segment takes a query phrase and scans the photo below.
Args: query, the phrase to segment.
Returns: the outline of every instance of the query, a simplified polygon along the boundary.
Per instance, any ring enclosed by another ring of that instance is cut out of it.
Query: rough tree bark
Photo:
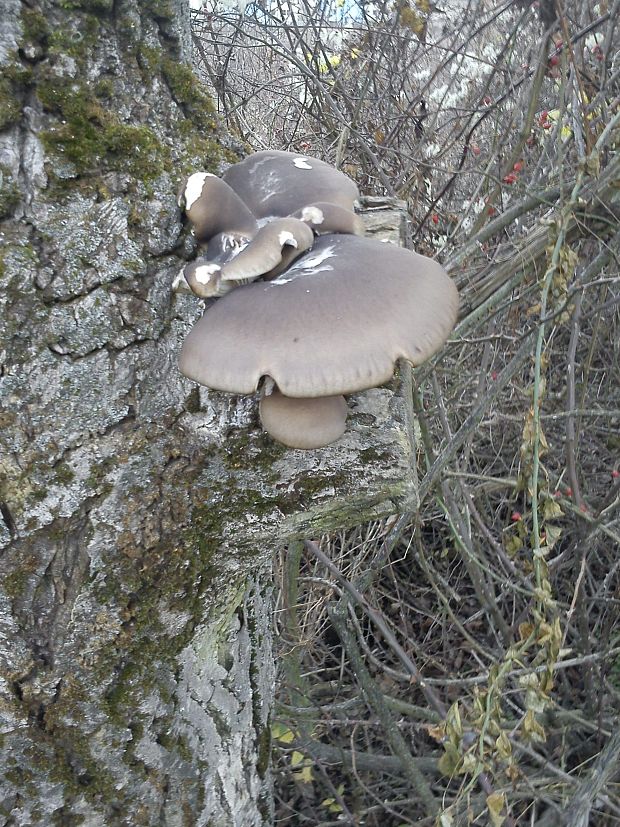
[[[212,104],[191,75],[187,6],[179,0],[0,0],[0,383],[0,744],[0,811],[7,825],[259,825],[271,822],[269,714],[275,679],[271,651],[269,578],[260,579],[277,543],[411,507],[415,499],[411,430],[402,394],[383,388],[354,400],[351,428],[336,448],[313,452],[287,452],[260,433],[255,402],[199,392],[175,370],[179,342],[202,308],[195,296],[171,296],[171,283],[188,248],[174,199],[178,183],[188,169],[216,169],[222,160],[234,160],[231,143],[215,126]]]

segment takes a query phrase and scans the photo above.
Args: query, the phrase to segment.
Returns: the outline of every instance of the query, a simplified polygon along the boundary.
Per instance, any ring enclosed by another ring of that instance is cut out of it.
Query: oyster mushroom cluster
[[[456,322],[459,298],[454,284],[438,262],[393,245],[363,238],[363,224],[352,208],[360,192],[347,176],[318,159],[285,152],[261,151],[230,167],[221,178],[205,173],[196,173],[187,180],[181,200],[199,242],[206,245],[206,253],[187,265],[183,274],[192,291],[205,299],[221,297],[209,304],[183,344],[178,366],[185,376],[212,389],[238,394],[253,394],[261,387],[260,416],[264,428],[273,438],[292,448],[319,448],[336,440],[345,432],[347,407],[344,395],[379,386],[390,379],[399,358],[419,366],[442,346]]]

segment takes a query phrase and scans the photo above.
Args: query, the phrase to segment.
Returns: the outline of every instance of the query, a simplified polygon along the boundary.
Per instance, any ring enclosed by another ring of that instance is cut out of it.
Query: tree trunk
[[[34,0],[30,4],[0,0],[0,210],[2,245],[0,256],[0,674],[1,812],[9,825],[263,825],[271,822],[269,717],[275,681],[271,647],[271,586],[264,574],[276,544],[412,507],[416,494],[407,382],[355,397],[348,434],[333,448],[310,452],[288,451],[272,442],[257,426],[256,401],[200,391],[177,373],[175,353],[203,306],[194,296],[172,296],[171,284],[192,244],[183,236],[175,196],[182,176],[193,168],[216,171],[221,160],[234,160],[232,143],[216,126],[212,104],[191,75],[188,10],[183,0]]]

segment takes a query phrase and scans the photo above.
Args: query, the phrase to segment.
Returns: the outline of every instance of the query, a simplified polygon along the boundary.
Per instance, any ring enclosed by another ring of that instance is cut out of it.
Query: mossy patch
[[[7,217],[12,215],[20,200],[20,192],[9,168],[0,164],[0,219]]]
[[[145,84],[150,82],[153,77],[161,75],[168,86],[173,98],[184,115],[175,124],[175,134],[180,139],[177,145],[176,169],[181,177],[198,169],[217,173],[220,162],[224,160],[234,163],[239,160],[238,156],[230,150],[222,146],[218,138],[218,127],[215,107],[211,98],[190,67],[172,60],[159,49],[141,44],[136,52],[136,59]]]
[[[54,467],[54,474],[56,482],[65,485],[73,481],[75,474],[73,470],[68,466],[66,462],[61,462]]]
[[[5,129],[14,124],[18,123],[21,117],[22,105],[18,96],[19,84],[16,80],[8,76],[5,70],[6,66],[3,70],[3,75],[0,79],[0,131]]]
[[[163,55],[161,63],[163,74],[174,98],[181,107],[186,115],[198,129],[205,131],[214,131],[217,127],[214,104],[211,98],[206,92],[189,66],[178,63]]]
[[[161,174],[169,161],[169,151],[163,146],[149,127],[129,125],[121,122],[117,116],[105,110],[87,85],[73,83],[63,78],[58,78],[40,84],[36,93],[47,111],[59,116],[59,123],[41,133],[41,139],[49,152],[60,156],[74,165],[78,174],[102,173],[109,171],[125,171],[144,180],[153,180]]]
[[[65,11],[78,10],[82,10],[96,14],[109,13],[113,8],[114,0],[59,0],[59,4]]]
[[[65,26],[55,28],[48,37],[48,52],[50,56],[63,55],[71,57],[82,67],[96,43],[103,33],[101,21],[94,16],[86,15],[72,15]]]
[[[23,7],[21,13],[21,20],[24,40],[31,43],[43,45],[49,36],[50,30],[47,18],[38,9],[34,9]]]
[[[151,13],[156,19],[163,20],[172,20],[175,15],[175,11],[173,3],[169,0],[142,0],[142,4],[145,10]]]
[[[28,582],[29,577],[29,573],[22,569],[17,569],[4,577],[3,582],[4,589],[7,595],[12,598],[17,598],[22,594]]]

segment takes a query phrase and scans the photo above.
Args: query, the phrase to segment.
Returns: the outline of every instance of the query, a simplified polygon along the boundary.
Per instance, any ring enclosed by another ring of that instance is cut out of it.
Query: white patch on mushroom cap
[[[288,245],[296,248],[298,247],[298,243],[292,233],[288,231],[281,231],[278,236],[278,241],[281,247],[282,246]]]
[[[317,270],[323,262],[330,258],[334,257],[334,247],[330,246],[320,251],[311,258],[305,257],[298,260],[289,268],[289,271],[294,269],[309,270]],[[323,269],[333,269],[330,267],[326,268],[320,268]]]
[[[324,265],[324,262],[335,255],[334,251],[334,247],[328,247],[312,257],[303,257],[297,260],[279,277],[268,282],[269,285],[282,285],[290,282],[298,278],[311,275],[318,272],[331,270],[334,268],[330,265]]]
[[[303,208],[301,214],[301,220],[310,222],[317,225],[323,223],[324,219],[324,215],[322,211],[317,207],[312,206],[308,206]]]
[[[205,264],[196,268],[194,275],[196,281],[201,284],[208,284],[213,276],[221,271],[221,267],[216,264]]]
[[[312,169],[312,166],[309,164],[307,159],[302,157],[294,159],[293,163],[296,168],[308,170]]]
[[[207,177],[214,177],[212,173],[199,172],[191,175],[188,179],[186,186],[184,195],[185,203],[185,210],[189,211],[194,202],[200,197],[205,181]]]

